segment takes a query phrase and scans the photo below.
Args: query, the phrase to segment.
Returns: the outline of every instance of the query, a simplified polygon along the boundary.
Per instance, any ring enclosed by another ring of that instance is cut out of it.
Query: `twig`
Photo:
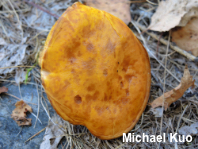
[[[16,12],[16,11],[11,1],[10,0],[6,1],[9,3],[13,11],[16,16],[18,23],[18,25],[21,31],[21,37],[22,35],[21,40],[21,44],[23,42],[23,38],[24,34],[22,26],[22,22],[20,21],[19,16]]]
[[[188,107],[188,105],[187,105],[181,115],[179,119],[178,124],[176,130],[175,134],[176,132],[177,134],[177,130],[178,131],[181,120],[186,111]]]
[[[23,100],[20,87],[20,82],[18,85],[20,95],[22,100]]]
[[[0,81],[7,82],[16,83],[16,81],[12,80],[10,80],[0,79]],[[31,82],[27,82],[27,84],[36,85],[38,84]],[[41,86],[43,85],[39,85],[37,86]]]
[[[27,0],[22,0],[29,4],[39,9],[44,12],[45,12],[54,17],[57,19],[59,18],[59,16],[55,14],[52,13],[46,9],[34,3]]]
[[[23,128],[23,126],[22,126],[18,134],[17,133],[17,137],[21,132]]]
[[[38,121],[42,124],[41,120],[38,118],[37,118],[37,117],[32,111],[31,114],[37,119],[38,119]]]
[[[155,80],[159,85],[159,87],[163,92],[163,88],[159,80],[156,76],[154,72],[154,71],[151,70],[151,74]]]
[[[153,5],[159,5],[148,0],[146,0],[147,2]]]
[[[38,103],[37,114],[36,121],[34,127],[35,128],[39,114],[40,104],[39,105],[40,101],[40,97],[38,89],[38,85],[36,86],[37,90],[38,98]]]
[[[129,3],[145,3],[146,1],[147,0],[143,0],[139,1],[129,1]]]
[[[3,93],[5,94],[15,98],[19,100],[23,100],[13,95],[8,93]],[[26,103],[34,105],[38,105],[36,104],[25,101]]]
[[[156,57],[158,57],[158,53],[160,40],[163,34],[164,33],[161,33],[157,43],[156,53]]]
[[[41,104],[43,107],[49,119],[54,125],[59,127],[64,133],[65,131],[65,130],[55,123],[50,116],[50,112],[49,114],[48,111],[47,111],[45,106],[44,105],[42,101],[42,97],[41,100]]]
[[[23,143],[26,143],[27,142],[39,134],[47,128],[47,126],[41,130],[37,133],[35,134],[27,140]]]
[[[167,57],[170,44],[171,31],[170,30],[169,34],[167,47],[166,52],[165,62],[164,77],[163,92],[163,96],[162,94],[163,98],[162,109],[162,113],[160,125],[160,135],[162,135],[162,130],[163,121],[163,117],[164,105],[165,99],[164,95],[165,93],[165,89],[166,85],[165,87],[166,82],[166,78],[167,64]],[[158,147],[159,149],[160,147],[160,141]]]
[[[7,93],[5,93],[5,94],[15,98],[19,100],[21,100],[21,99],[11,94]]]
[[[0,69],[7,69],[12,68],[25,67],[35,67],[33,66],[11,66],[7,67],[1,67]]]
[[[140,38],[141,36],[140,40],[141,38],[147,51],[149,55],[150,56],[154,58],[155,58],[155,61],[156,59],[158,63],[165,69],[166,69],[162,62],[154,55],[156,54],[152,54],[154,53],[149,49],[145,40],[141,34],[140,34]],[[171,72],[171,71],[167,69],[166,71],[171,75],[179,82],[181,81]],[[138,27],[134,21],[131,21],[131,22],[139,33],[141,32],[140,31]]]
[[[130,4],[133,3],[131,4],[136,3],[144,3],[148,1],[146,0],[142,0],[136,1],[130,0],[132,1],[120,2],[113,2],[117,4],[118,3],[128,3]],[[85,3],[88,2],[93,2],[95,0],[86,0]],[[78,1],[82,3],[84,3],[80,0]]]
[[[170,44],[170,47],[174,50],[181,54],[189,59],[193,61],[198,62],[198,57],[196,57],[193,55],[183,50],[175,45],[174,46],[171,42]],[[168,41],[162,38],[161,38],[157,35],[156,34],[145,31],[146,29],[145,27],[141,25],[137,22],[135,22],[138,27],[143,31],[149,35],[153,38],[157,40],[158,40],[165,45],[168,45]]]

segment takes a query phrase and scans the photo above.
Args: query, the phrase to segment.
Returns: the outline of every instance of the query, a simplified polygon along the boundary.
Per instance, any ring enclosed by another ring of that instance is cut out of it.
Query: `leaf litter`
[[[20,101],[18,101],[15,105],[16,107],[12,112],[11,116],[13,119],[18,125],[19,126],[31,125],[31,118],[25,118],[27,117],[26,113],[28,112],[32,112],[32,108],[28,105],[22,100]]]
[[[56,20],[54,17],[36,7],[22,1],[11,0],[12,8],[10,4],[7,0],[1,0],[0,5],[3,13],[0,13],[0,59],[5,58],[5,53],[9,50],[8,46],[15,46],[13,49],[21,50],[19,46],[25,46],[25,57],[20,56],[19,62],[15,64],[13,59],[13,64],[8,66],[3,63],[0,67],[21,66],[30,66],[35,63],[34,54],[36,54],[42,46],[42,42],[45,40],[50,29]],[[165,85],[166,91],[171,90],[178,85],[178,80],[181,79],[185,64],[189,65],[189,70],[195,80],[195,90],[197,90],[198,78],[198,66],[196,62],[190,61],[185,57],[169,49],[168,55],[165,54],[166,46],[159,44],[157,40],[142,32],[143,39],[139,35],[135,28],[129,24],[130,27],[140,40],[145,40],[149,48],[153,54],[159,56],[150,58],[152,71],[154,75],[152,75],[152,83],[149,101],[152,101],[162,94],[161,90],[159,86],[163,86],[164,78],[163,74],[165,69],[169,70],[165,77],[166,81]],[[173,106],[173,104],[163,113],[162,109],[154,108],[157,109],[158,117],[152,112],[150,107],[148,106],[133,130],[129,131],[137,135],[144,133],[151,135],[157,135],[160,133],[174,133],[178,124],[178,120],[186,105],[190,105],[184,114],[181,120],[180,126],[190,126],[192,121],[197,123],[198,119],[198,106],[198,98],[196,93],[191,93],[191,91],[187,90],[180,99],[179,102],[177,100]],[[158,144],[149,142],[148,143],[138,142],[132,143],[134,142],[123,143],[121,138],[106,141],[98,139],[94,136],[83,126],[76,126],[64,121],[64,126],[60,128],[64,130],[64,135],[67,143],[63,145],[63,148],[73,147],[76,148],[150,148],[159,148]],[[151,1],[147,1],[137,4],[133,4],[131,0],[130,9],[130,13],[133,20],[146,27],[148,27],[151,19],[150,17],[156,9],[156,4],[161,1],[153,0]],[[72,5],[76,1],[66,0],[62,1],[58,0],[49,0],[51,1],[41,0],[35,1],[29,0],[42,7],[59,16],[63,13],[68,6]],[[0,69],[1,73],[0,78],[15,77],[18,67],[13,67],[8,69]],[[195,137],[191,144],[184,144],[182,145],[178,144],[178,148],[192,148],[196,147],[197,138]],[[161,143],[160,147],[167,148],[173,148],[175,144],[170,144],[167,140],[165,143]],[[34,72],[39,72],[39,68],[35,67],[31,73],[40,81],[40,76]],[[162,67],[167,56],[167,68]],[[7,60],[16,55],[14,53],[7,56]],[[160,125],[160,116],[163,117],[162,128]],[[54,121],[61,124],[62,119],[57,121],[53,119]],[[162,38],[167,38],[167,34],[163,34]],[[46,112],[50,119],[50,113]],[[161,33],[155,33],[160,36],[161,36]],[[45,100],[42,97],[41,102]],[[47,109],[45,105],[41,105]],[[41,80],[38,84],[41,85]]]
[[[113,3],[112,1],[102,0],[85,0],[85,4],[92,7],[102,10],[103,10],[119,18],[124,22],[127,24],[131,21],[130,6],[130,4],[128,0],[113,0]]]
[[[161,32],[168,31],[173,28],[177,26],[185,26],[191,18],[198,15],[198,0],[173,0],[175,1],[169,0],[165,0],[167,1],[162,1],[160,2],[156,12],[152,17],[151,19],[151,23],[148,28],[155,31],[159,31]]]
[[[172,41],[176,43],[179,47],[187,51],[193,52],[192,53],[193,55],[198,56],[198,25],[197,27],[198,21],[198,17],[194,18],[193,18],[185,25],[187,26],[175,28],[172,32]]]
[[[197,26],[198,20],[197,22],[198,12],[198,0],[175,0],[173,1],[169,0],[165,0],[167,1],[162,1],[160,2],[156,12],[154,14],[151,19],[151,23],[148,28],[148,29],[162,32],[172,30],[172,41],[176,43],[177,45],[178,46],[184,50],[192,52],[193,56],[198,56],[198,32]]]
[[[15,81],[18,85],[22,83],[26,80],[26,71],[24,69],[18,68],[17,70],[16,68]]]
[[[8,88],[3,86],[4,87],[0,87],[0,94],[8,91]]]
[[[181,98],[187,89],[192,86],[193,88],[195,80],[193,80],[193,76],[191,76],[189,71],[186,65],[184,72],[184,74],[179,85],[172,90],[165,93],[161,96],[156,99],[151,103],[151,107],[154,108],[164,105],[165,110],[167,110],[168,107],[174,102]]]
[[[26,64],[27,58],[28,56],[26,52],[27,46],[28,45],[9,45],[7,46],[3,46],[0,51],[0,68],[4,67],[17,66],[21,65]],[[4,69],[0,69],[0,75],[1,73],[0,77],[2,78],[4,74],[5,77],[8,73],[12,73],[12,72],[17,69],[13,67],[14,68]]]
[[[194,123],[189,126],[184,126],[180,128],[178,132],[183,135],[187,136],[188,135],[197,135],[198,133],[198,122]]]
[[[40,146],[40,149],[53,149],[57,148],[58,145],[60,141],[63,137],[64,135],[64,131],[59,128],[64,126],[64,120],[58,116],[56,115],[52,117],[52,120],[58,125],[54,125],[50,120],[47,127],[45,133],[43,140],[43,141]]]

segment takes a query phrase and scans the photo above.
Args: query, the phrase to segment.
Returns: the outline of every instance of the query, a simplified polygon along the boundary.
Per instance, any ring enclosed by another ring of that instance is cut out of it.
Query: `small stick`
[[[23,100],[11,94],[7,93],[5,93],[5,94],[15,98],[19,100]]]
[[[35,67],[33,66],[11,66],[7,67],[1,67],[0,69],[7,69],[12,68],[25,67]]]
[[[22,0],[29,4],[39,9],[44,12],[45,12],[54,17],[57,19],[59,18],[59,16],[55,14],[52,13],[46,9],[34,3],[27,0]]]
[[[39,134],[46,129],[47,126],[35,134],[27,140],[23,143],[26,143],[27,142]]]
[[[181,54],[189,59],[193,61],[198,62],[198,57],[195,56],[183,50],[177,46],[176,46],[171,43],[170,42],[170,47],[174,50]],[[165,45],[168,45],[168,41],[162,38],[161,38],[157,35],[156,34],[145,31],[146,29],[145,27],[141,25],[137,22],[134,23],[140,28],[140,29],[144,31],[153,38],[157,40],[158,40]]]
[[[158,59],[158,53],[160,40],[163,34],[164,33],[161,33],[159,39],[158,40],[156,52],[156,56]]]
[[[159,5],[148,0],[145,1],[153,5]]]
[[[115,4],[120,3],[130,3],[128,4],[135,3],[144,3],[148,1],[146,0],[135,1],[131,0],[132,1],[128,1],[124,2],[125,1],[121,2],[116,2],[118,3],[115,2],[113,3],[117,3]],[[86,0],[83,4],[85,3],[86,5],[86,2],[93,2],[95,0]],[[82,3],[81,0],[80,2]]]
[[[37,117],[32,111],[31,113],[36,119]],[[38,121],[42,124],[41,120],[38,118]]]
[[[23,100],[13,95],[8,93],[3,93],[5,94],[15,98],[19,100]],[[29,102],[25,101],[26,103],[34,105],[38,105],[30,102]]]
[[[132,4],[131,3],[133,4],[134,3],[145,3],[146,1],[147,0],[142,0],[140,1],[129,1],[128,3]]]
[[[17,135],[18,136],[21,132],[23,128],[23,127],[22,125],[21,129]]]
[[[36,121],[34,127],[35,129],[37,121],[39,115],[40,103],[39,105],[40,101],[40,97],[38,89],[38,85],[36,85],[37,89],[38,99],[38,103],[37,112]]]

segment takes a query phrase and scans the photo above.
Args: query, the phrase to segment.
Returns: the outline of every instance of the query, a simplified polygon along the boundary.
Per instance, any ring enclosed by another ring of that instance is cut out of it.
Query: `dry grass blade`
[[[166,77],[167,63],[167,56],[169,48],[170,42],[171,32],[169,32],[168,43],[166,51],[165,63],[164,78],[163,88],[163,92],[162,99],[163,97],[162,107],[162,111],[163,111],[165,99],[164,95],[165,89]],[[162,131],[163,121],[163,112],[162,115],[160,125],[160,135],[162,135]],[[159,144],[158,148],[160,148],[160,141]]]
[[[7,93],[5,93],[5,94],[15,98],[16,99],[21,100],[23,100],[11,94]],[[26,103],[34,105],[38,105],[30,102],[29,102],[25,101]]]
[[[39,115],[40,105],[40,97],[38,89],[38,85],[35,87],[37,87],[38,101],[37,113],[36,120],[34,127],[35,129],[37,121]]]
[[[53,16],[57,19],[60,17],[58,16],[57,15],[52,13],[44,8],[28,0],[22,0],[33,6],[47,13],[52,16]]]
[[[177,46],[171,43],[170,42],[170,47],[174,50],[183,55],[189,59],[193,61],[198,62],[198,57],[196,57],[193,55],[183,50]],[[149,35],[153,38],[157,40],[158,40],[165,45],[168,45],[168,41],[162,38],[161,38],[157,35],[156,34],[145,31],[146,29],[145,27],[140,24],[136,22],[137,26],[143,31]]]
[[[26,143],[27,142],[42,132],[46,129],[46,127],[44,128],[32,136],[27,140],[23,143]]]
[[[145,47],[146,48],[148,53],[149,53],[150,57],[153,57],[156,61],[157,59],[157,61],[163,68],[167,70],[167,72],[173,76],[179,83],[180,81],[170,70],[166,69],[166,68],[162,62],[158,59],[148,47],[146,41],[142,35],[141,36],[140,31],[138,27],[137,27],[135,22],[131,21],[132,23],[138,31],[143,42]]]
[[[5,69],[14,68],[25,67],[30,68],[35,66],[10,66],[8,67],[1,67],[0,69]]]

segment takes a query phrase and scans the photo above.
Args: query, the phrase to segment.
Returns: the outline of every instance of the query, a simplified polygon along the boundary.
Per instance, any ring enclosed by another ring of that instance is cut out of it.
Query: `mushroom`
[[[132,129],[138,121],[146,106],[148,101],[151,81],[150,64],[148,55],[141,43],[125,23],[118,18],[106,12],[81,4],[77,2],[67,9],[53,26],[47,38],[44,48],[40,57],[41,75],[42,83],[51,104],[58,114],[64,119],[75,125],[83,125],[87,127],[92,134],[102,139],[108,140],[119,137],[124,133],[126,133]]]

